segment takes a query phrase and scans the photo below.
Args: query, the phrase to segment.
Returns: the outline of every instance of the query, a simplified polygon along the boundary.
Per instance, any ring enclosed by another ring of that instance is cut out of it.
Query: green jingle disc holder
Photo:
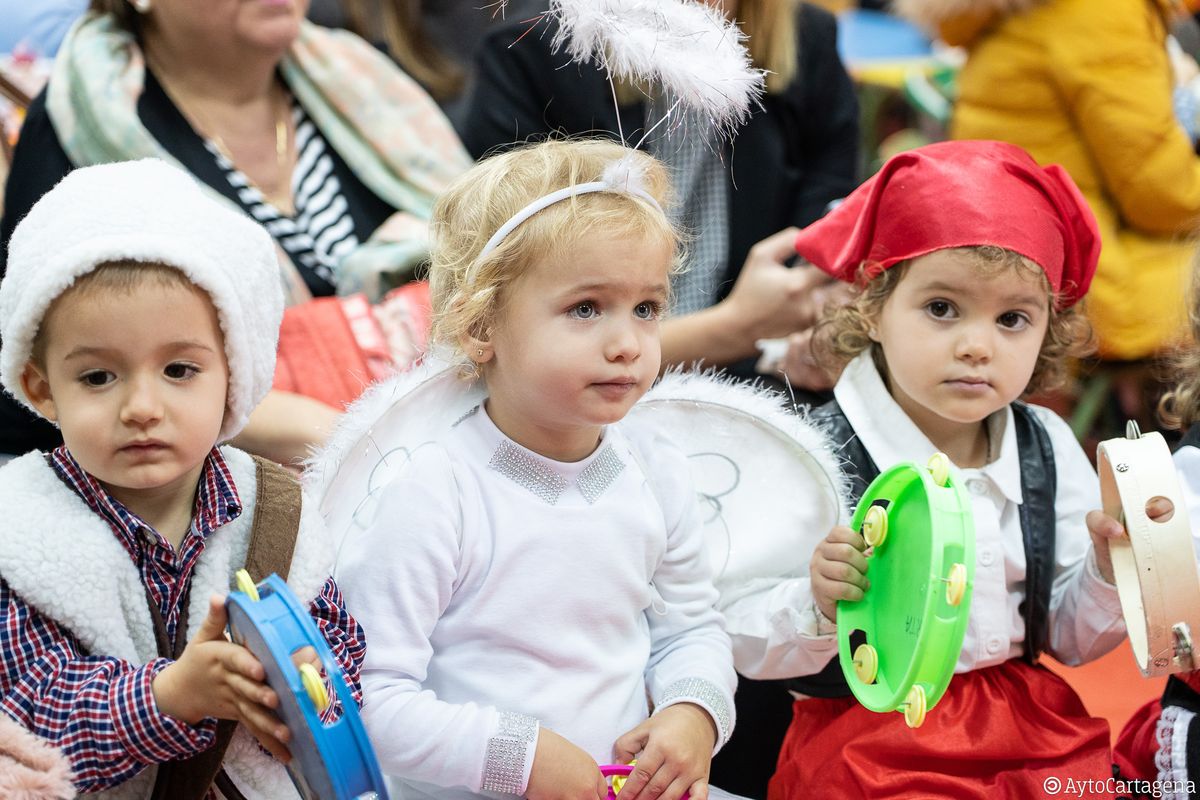
[[[946,691],[962,648],[968,621],[975,565],[975,538],[971,500],[951,472],[948,457],[937,452],[926,467],[906,461],[880,474],[864,492],[850,526],[862,533],[867,545],[869,587],[861,600],[838,602],[837,625],[840,664],[853,694],[864,707],[877,712],[901,711],[909,727],[918,728]]]

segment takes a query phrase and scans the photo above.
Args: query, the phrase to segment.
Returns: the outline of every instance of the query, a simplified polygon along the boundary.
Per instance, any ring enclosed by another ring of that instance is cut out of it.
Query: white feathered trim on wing
[[[789,412],[784,395],[760,386],[748,386],[712,372],[671,372],[632,409],[623,423],[638,441],[664,437],[686,457],[714,579],[724,605],[755,592],[779,585],[779,581],[806,575],[813,550],[834,525],[847,517],[848,487],[838,459],[823,431],[805,418]]]
[[[417,448],[439,441],[458,419],[482,401],[484,393],[480,382],[461,377],[459,366],[430,353],[421,365],[374,385],[350,406],[324,448],[317,452],[307,464],[305,485],[317,501],[336,551],[353,531],[365,529],[373,522],[384,489],[407,468]]]
[[[316,449],[306,461],[303,481],[306,488],[321,500],[341,465],[352,450],[363,441],[367,441],[372,427],[390,408],[430,380],[446,377],[445,373],[458,369],[447,361],[432,357],[427,357],[411,369],[373,384],[351,404],[341,416],[324,446]],[[474,385],[472,381],[462,379],[465,391]],[[431,425],[436,424],[436,419],[431,416],[428,420]]]
[[[837,495],[840,520],[848,517],[850,484],[842,467],[845,461],[838,453],[821,426],[809,420],[806,415],[794,413],[787,408],[788,399],[777,390],[758,384],[748,384],[715,370],[695,371],[672,369],[666,373],[641,402],[645,403],[660,400],[692,401],[727,407],[766,423],[797,442],[809,454],[829,480]]]

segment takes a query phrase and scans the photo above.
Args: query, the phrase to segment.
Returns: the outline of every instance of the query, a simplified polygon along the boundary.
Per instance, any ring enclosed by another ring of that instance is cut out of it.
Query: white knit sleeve
[[[463,564],[460,502],[453,468],[445,452],[435,449],[418,457],[407,471],[385,489],[373,526],[346,539],[335,571],[348,608],[364,628],[369,643],[362,673],[364,721],[384,772],[396,778],[441,786],[519,794],[525,791],[538,741],[537,719],[479,703],[447,703],[423,686],[433,653],[430,636],[451,602]]]
[[[717,595],[705,549],[699,511],[684,455],[668,443],[658,439],[651,448],[640,448],[666,522],[667,550],[653,577],[653,588],[657,596],[648,614],[652,648],[646,672],[650,695],[657,711],[680,702],[690,702],[705,708],[718,729],[717,750],[722,746],[732,733],[735,720],[733,698],[736,682],[730,640],[715,606]]]

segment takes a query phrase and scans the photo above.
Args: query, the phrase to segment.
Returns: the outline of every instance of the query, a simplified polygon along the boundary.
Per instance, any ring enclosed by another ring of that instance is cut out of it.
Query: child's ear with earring
[[[492,358],[494,351],[491,342],[485,338],[488,334],[484,332],[478,336],[470,335],[462,336],[461,347],[471,361],[477,366],[484,364]]]
[[[477,367],[490,361],[495,353],[491,342],[492,333],[491,329],[480,324],[472,327],[470,333],[464,333],[459,341],[459,345],[467,356]]]

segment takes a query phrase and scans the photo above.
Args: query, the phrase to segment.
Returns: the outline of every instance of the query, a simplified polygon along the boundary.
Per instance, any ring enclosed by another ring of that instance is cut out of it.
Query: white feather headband
[[[606,192],[632,195],[649,203],[662,214],[662,208],[655,198],[646,191],[644,183],[644,168],[628,156],[608,164],[599,180],[565,187],[536,199],[507,220],[490,238],[480,253],[479,262],[493,251],[517,227],[535,214],[551,205],[574,196],[595,192]]]

